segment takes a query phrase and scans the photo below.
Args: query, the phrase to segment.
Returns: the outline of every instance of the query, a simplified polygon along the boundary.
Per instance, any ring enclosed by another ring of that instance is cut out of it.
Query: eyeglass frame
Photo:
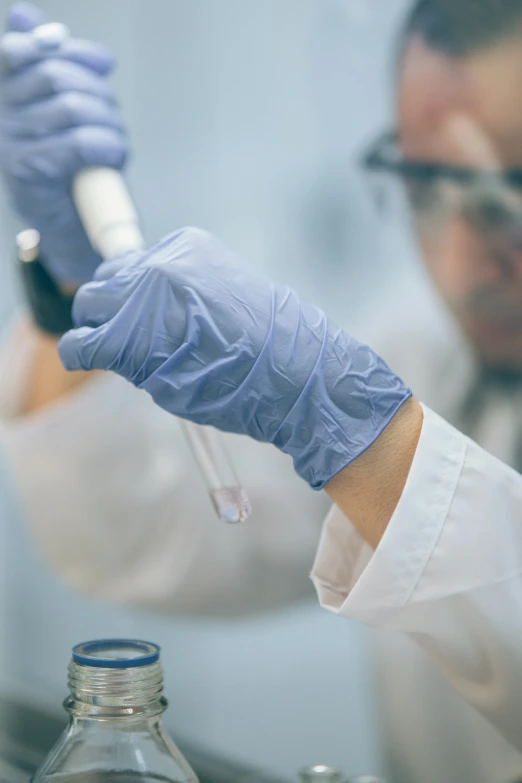
[[[439,179],[445,179],[461,184],[473,183],[478,179],[483,180],[491,178],[498,186],[499,178],[508,186],[522,190],[522,167],[516,167],[496,170],[492,170],[463,166],[402,158],[396,155],[394,160],[386,153],[393,144],[400,154],[398,146],[399,135],[396,130],[383,132],[362,154],[360,160],[362,167],[368,171],[394,174],[405,180],[428,181],[435,181]]]
[[[383,133],[361,156],[362,165],[367,171],[395,175],[406,185],[410,183],[422,183],[432,187],[438,186],[451,197],[445,208],[434,211],[432,206],[427,210],[419,211],[418,202],[412,201],[412,206],[418,217],[432,215],[428,223],[420,220],[425,229],[438,232],[440,225],[433,222],[433,215],[442,220],[449,204],[452,211],[456,208],[463,214],[467,214],[467,221],[473,225],[488,229],[509,228],[512,235],[516,234],[518,244],[522,225],[522,168],[517,168],[493,170],[436,163],[429,161],[418,161],[402,158],[398,143],[398,132],[394,130]],[[490,210],[493,205],[494,211],[489,213],[493,218],[484,219],[484,208]],[[394,145],[395,159],[389,154]],[[466,189],[459,197],[457,191],[461,188]]]

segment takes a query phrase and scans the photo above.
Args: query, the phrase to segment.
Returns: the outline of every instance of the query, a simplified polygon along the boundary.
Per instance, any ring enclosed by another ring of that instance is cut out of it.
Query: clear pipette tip
[[[234,524],[243,522],[248,519],[252,511],[251,506],[245,491],[240,488],[211,490],[210,495],[212,502],[219,519],[229,524]]]

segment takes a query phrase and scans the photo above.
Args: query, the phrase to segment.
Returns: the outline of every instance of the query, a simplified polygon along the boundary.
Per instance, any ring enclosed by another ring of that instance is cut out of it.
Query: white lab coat
[[[508,783],[522,774],[522,478],[427,409],[421,438],[406,489],[380,546],[374,554],[338,510],[333,510],[324,526],[312,576],[322,604],[330,610],[375,626],[383,716],[391,757],[390,777],[402,783]],[[256,510],[251,524],[229,530],[216,524],[175,421],[154,406],[149,399],[116,377],[102,378],[42,413],[16,419],[17,407],[26,385],[31,351],[30,332],[22,322],[8,342],[0,392],[1,442],[26,508],[32,534],[52,567],[72,586],[105,599],[176,612],[227,613],[253,612],[310,595],[306,579],[327,504],[324,495],[312,493],[294,474],[287,459],[272,448],[231,436],[231,446]],[[383,347],[382,353],[425,400],[450,419],[457,420],[474,372],[473,363],[454,333],[434,336],[419,325],[398,338],[399,352]],[[475,433],[491,452],[512,460],[522,399],[516,394],[487,399]]]

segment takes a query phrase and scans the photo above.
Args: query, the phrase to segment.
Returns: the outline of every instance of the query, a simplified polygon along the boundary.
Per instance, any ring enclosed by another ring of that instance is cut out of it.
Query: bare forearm
[[[400,499],[411,467],[422,428],[423,414],[420,404],[415,400],[410,400],[405,404],[373,446],[335,478],[326,488],[327,493],[369,544],[376,549]]]
[[[93,373],[68,373],[63,367],[60,361],[57,350],[57,338],[47,335],[34,327],[34,348],[32,364],[28,378],[26,392],[19,411],[20,415],[25,415],[45,407],[72,392],[93,377]]]

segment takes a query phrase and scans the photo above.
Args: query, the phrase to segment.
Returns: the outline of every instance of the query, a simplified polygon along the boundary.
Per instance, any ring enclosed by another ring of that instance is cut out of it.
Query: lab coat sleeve
[[[371,551],[340,511],[334,509],[325,525],[312,576],[322,605],[344,617],[409,635],[460,695],[488,718],[513,745],[522,751],[522,515],[522,476],[485,452],[426,408],[422,433],[405,490],[378,549]]]
[[[103,600],[169,612],[232,615],[262,611],[307,597],[313,599],[313,589],[307,578],[328,503],[295,477],[290,461],[275,450],[236,436],[227,437],[228,445],[255,509],[250,522],[237,526],[227,526],[217,520],[177,421],[154,405],[148,396],[115,376],[102,376],[85,384],[80,390],[29,416],[18,415],[28,382],[34,347],[34,331],[22,318],[6,339],[0,370],[0,447],[33,540],[49,565],[70,586]]]

